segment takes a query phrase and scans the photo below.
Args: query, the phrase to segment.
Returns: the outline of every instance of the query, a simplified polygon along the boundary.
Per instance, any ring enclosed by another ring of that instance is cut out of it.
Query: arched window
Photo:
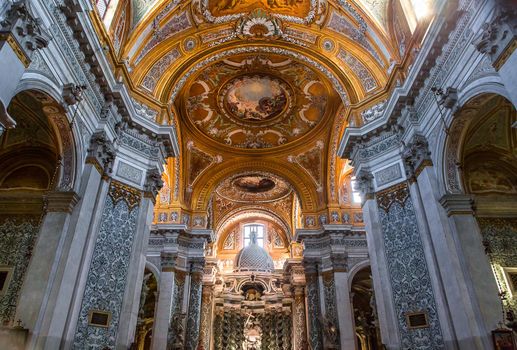
[[[263,248],[264,244],[264,226],[260,224],[249,224],[244,226],[244,246],[246,247],[251,244],[253,237],[256,239],[256,243]]]
[[[95,0],[95,3],[98,11],[101,18],[104,19],[105,16],[111,0]]]
[[[109,28],[116,10],[119,0],[94,0],[94,2],[101,18],[106,28]]]
[[[433,0],[401,0],[401,4],[409,26],[412,34],[415,30],[419,21],[429,16],[433,6]]]
[[[352,197],[353,202],[357,204],[362,202],[362,200],[360,192],[357,186],[356,178],[355,176],[351,178]]]

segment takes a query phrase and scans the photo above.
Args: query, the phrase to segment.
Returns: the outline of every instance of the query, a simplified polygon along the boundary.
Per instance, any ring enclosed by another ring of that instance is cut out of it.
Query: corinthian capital
[[[22,0],[20,1],[15,1],[7,11],[4,19],[0,21],[0,33],[4,38],[8,40],[11,46],[15,45],[23,53],[24,57],[19,57],[27,67],[30,61],[33,51],[46,47],[51,38],[49,34],[43,27],[41,19],[35,17],[32,12],[29,5],[30,0]],[[15,42],[9,41],[10,36],[15,39]],[[15,52],[20,52],[14,48]]]
[[[152,169],[147,171],[145,184],[144,185],[144,191],[148,197],[153,199],[154,200],[163,186],[163,182],[162,177],[160,173],[157,169]]]
[[[116,155],[116,151],[114,146],[104,131],[93,133],[91,138],[90,143],[88,150],[87,163],[93,164],[99,171],[103,176],[111,173],[112,171],[113,163]]]
[[[373,198],[374,190],[373,180],[374,178],[370,171],[365,169],[361,169],[356,176],[356,186],[359,191],[365,200]]]
[[[496,15],[490,22],[483,25],[481,32],[474,43],[480,52],[488,55],[493,65],[497,70],[503,66],[506,60],[517,47],[517,9],[514,1],[502,0],[496,1]]]
[[[415,134],[409,143],[405,147],[402,153],[404,164],[406,171],[407,177],[411,179],[415,179],[423,169],[426,166],[432,165],[431,154],[426,138],[422,135],[418,134]]]

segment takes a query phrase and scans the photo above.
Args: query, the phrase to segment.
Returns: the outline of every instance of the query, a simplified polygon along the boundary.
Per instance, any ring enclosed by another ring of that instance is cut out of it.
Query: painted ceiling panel
[[[360,0],[359,2],[361,3],[363,8],[365,8],[382,27],[386,29],[387,15],[387,10],[388,0]]]
[[[145,15],[159,0],[132,0],[133,17],[132,19],[133,27],[136,26]]]

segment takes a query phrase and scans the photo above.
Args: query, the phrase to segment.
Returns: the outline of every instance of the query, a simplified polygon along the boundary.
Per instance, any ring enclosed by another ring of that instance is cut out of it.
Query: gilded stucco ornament
[[[320,73],[297,61],[283,55],[271,54],[258,55],[237,55],[214,63],[198,72],[187,88],[181,106],[184,113],[197,130],[218,143],[239,149],[260,149],[277,147],[297,140],[317,127],[329,112],[330,108],[328,102],[336,96],[328,87],[328,82]]]

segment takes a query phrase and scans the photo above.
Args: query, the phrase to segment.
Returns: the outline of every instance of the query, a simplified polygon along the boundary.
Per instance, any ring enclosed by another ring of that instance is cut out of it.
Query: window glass
[[[264,229],[263,225],[257,224],[250,224],[244,226],[244,246],[246,247],[251,244],[252,238],[253,237],[257,238],[256,239],[257,244],[262,247],[264,246]]]

